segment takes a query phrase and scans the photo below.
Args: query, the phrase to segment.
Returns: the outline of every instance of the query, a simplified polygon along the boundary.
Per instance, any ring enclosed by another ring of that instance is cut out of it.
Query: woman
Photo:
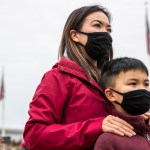
[[[95,5],[93,6],[87,6],[74,10],[70,15],[65,25],[60,46],[59,56],[61,57],[60,61],[54,65],[52,69],[45,74],[36,91],[30,106],[29,113],[30,117],[26,124],[24,132],[24,137],[27,147],[31,150],[46,150],[50,149],[55,150],[86,150],[84,149],[92,150],[97,137],[103,132],[109,132],[121,135],[131,136],[135,134],[133,131],[133,127],[120,118],[109,115],[108,117],[109,109],[105,102],[102,90],[99,85],[100,78],[99,76],[99,72],[104,62],[112,59],[113,52],[112,49],[112,39],[110,35],[111,29],[109,12],[105,8]]]

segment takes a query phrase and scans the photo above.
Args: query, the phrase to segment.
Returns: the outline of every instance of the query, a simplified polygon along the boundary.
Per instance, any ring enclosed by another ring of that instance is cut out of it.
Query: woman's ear
[[[70,35],[73,41],[74,40],[75,42],[79,42],[79,33],[74,30],[71,30],[70,33]]]
[[[114,92],[112,90],[108,89],[107,89],[103,92],[105,92],[105,95],[109,101],[113,102],[116,101],[116,97]]]

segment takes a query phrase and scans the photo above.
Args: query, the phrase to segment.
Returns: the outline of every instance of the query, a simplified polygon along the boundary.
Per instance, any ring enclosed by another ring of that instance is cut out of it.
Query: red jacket
[[[94,144],[97,138],[101,132],[101,125],[103,120],[107,115],[107,110],[105,102],[102,96],[102,91],[98,84],[93,80],[93,84],[91,84],[81,68],[81,67],[74,62],[66,58],[62,58],[50,71],[45,74],[40,83],[30,104],[29,115],[30,117],[26,124],[24,132],[24,139],[27,145],[30,150],[86,150],[92,150]]]
[[[150,126],[146,124],[146,123],[143,117],[141,116],[129,116],[122,113],[117,112],[119,111],[114,111],[113,114],[114,116],[118,116],[118,117],[123,119],[129,123],[134,127],[134,131],[136,132],[136,135],[130,138],[131,137],[124,136],[120,136],[110,133],[105,133],[101,134],[97,140],[95,145],[94,150],[150,150]]]

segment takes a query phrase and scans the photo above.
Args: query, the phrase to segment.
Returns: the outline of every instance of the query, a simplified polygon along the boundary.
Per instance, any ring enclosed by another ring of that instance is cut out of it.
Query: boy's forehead
[[[125,80],[129,79],[128,80],[134,79],[138,80],[139,78],[139,80],[143,79],[144,80],[148,79],[148,76],[146,72],[141,70],[129,70],[127,71],[123,71],[119,73],[116,80],[118,79],[122,79],[123,78]]]
[[[120,73],[113,75],[108,79],[107,83],[106,88],[116,88],[116,87],[125,85],[130,82],[134,82],[132,81],[137,82],[142,83],[142,84],[146,82],[146,83],[149,82],[148,76],[146,72],[141,70],[137,70],[137,69],[135,70],[121,71]]]

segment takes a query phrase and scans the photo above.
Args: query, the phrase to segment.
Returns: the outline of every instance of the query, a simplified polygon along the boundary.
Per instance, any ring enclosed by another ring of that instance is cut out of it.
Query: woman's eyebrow
[[[90,22],[92,23],[96,21],[100,23],[101,24],[103,23],[99,20],[94,20]]]

